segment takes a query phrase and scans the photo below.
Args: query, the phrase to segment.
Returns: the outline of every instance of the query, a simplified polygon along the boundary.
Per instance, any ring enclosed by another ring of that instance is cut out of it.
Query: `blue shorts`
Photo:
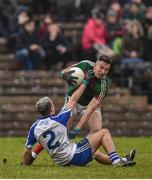
[[[86,165],[88,162],[92,161],[92,149],[90,143],[87,138],[85,138],[81,140],[77,145],[75,153],[72,159],[69,164],[73,165],[82,166]]]

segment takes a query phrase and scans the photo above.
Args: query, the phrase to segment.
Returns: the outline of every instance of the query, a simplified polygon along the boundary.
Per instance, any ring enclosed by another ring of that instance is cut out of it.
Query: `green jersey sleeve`
[[[108,92],[109,84],[110,82],[108,78],[107,77],[99,82],[101,83],[99,84],[97,83],[95,88],[96,88],[95,92],[96,92],[94,97],[100,101],[103,101]]]
[[[78,67],[85,72],[86,72],[91,69],[92,69],[95,63],[88,60],[82,60],[84,61],[80,61],[79,63],[73,65],[73,66]]]

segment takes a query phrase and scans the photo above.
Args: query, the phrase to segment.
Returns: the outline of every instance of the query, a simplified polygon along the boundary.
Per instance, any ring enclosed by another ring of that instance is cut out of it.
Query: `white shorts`
[[[88,121],[87,122],[86,127],[88,127],[91,132],[95,132],[100,129],[102,128],[102,121],[101,108],[99,107],[97,107],[90,117]],[[83,106],[78,103],[77,103],[75,107],[73,108],[72,112],[72,116],[76,116],[78,119],[82,117],[82,116],[85,112],[87,108],[87,106]],[[67,101],[67,99],[65,102],[66,105]],[[92,116],[93,114],[93,118]]]
[[[87,107],[88,106],[83,106],[78,103],[77,103],[75,107],[73,108],[72,113],[74,115],[79,114],[80,116],[86,111]],[[101,111],[100,107],[99,107],[95,109],[95,112],[101,112]],[[66,100],[64,106],[67,102],[67,98]]]

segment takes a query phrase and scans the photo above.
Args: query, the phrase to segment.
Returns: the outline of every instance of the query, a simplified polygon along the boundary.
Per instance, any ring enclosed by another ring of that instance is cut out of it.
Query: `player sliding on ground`
[[[113,166],[128,166],[135,165],[135,162],[120,158],[115,149],[110,133],[107,129],[103,129],[89,135],[85,138],[81,140],[78,144],[73,143],[72,141],[68,139],[67,132],[67,123],[71,115],[72,110],[83,93],[85,89],[88,84],[91,77],[92,77],[92,72],[88,71],[82,83],[76,91],[71,96],[68,101],[57,115],[55,115],[55,108],[53,103],[49,97],[44,97],[38,100],[36,104],[36,108],[41,115],[33,124],[30,129],[27,139],[23,156],[22,165],[31,165],[33,160],[32,155],[32,146],[38,141],[43,147],[53,160],[55,162],[60,165],[77,165],[81,166],[85,165],[93,159],[94,154],[101,145],[102,145],[105,151],[107,152],[109,159]]]

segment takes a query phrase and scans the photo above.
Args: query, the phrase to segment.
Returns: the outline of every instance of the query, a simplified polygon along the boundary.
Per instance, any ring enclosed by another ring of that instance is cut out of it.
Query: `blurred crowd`
[[[110,73],[114,81],[120,86],[125,86],[133,88],[141,94],[141,87],[149,88],[146,83],[141,85],[140,76],[144,73],[152,72],[152,0],[4,0],[0,0],[0,43],[6,39],[8,48],[15,54],[16,58],[21,65],[21,69],[27,70],[44,69],[48,70],[56,68],[63,68],[73,61],[79,61],[83,59],[88,59],[94,61],[99,54],[106,54],[113,57],[114,61],[112,70]],[[67,39],[62,30],[60,24],[71,23],[79,22],[83,23],[82,32],[80,37],[80,42],[77,46]]]

